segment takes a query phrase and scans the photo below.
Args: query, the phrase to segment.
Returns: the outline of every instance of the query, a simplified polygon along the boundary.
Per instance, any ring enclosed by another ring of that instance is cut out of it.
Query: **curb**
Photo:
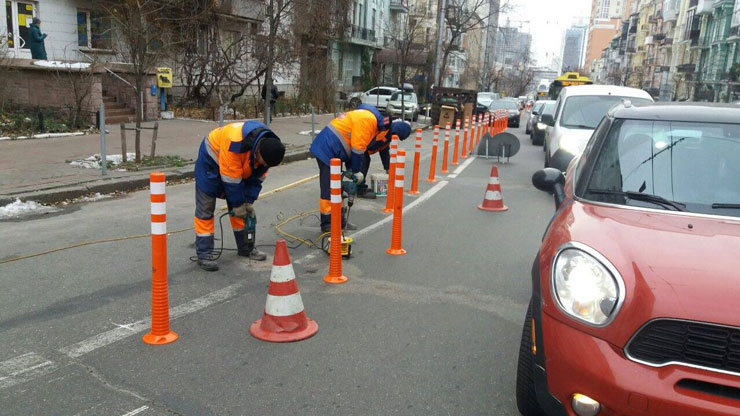
[[[81,197],[94,193],[107,194],[115,192],[129,192],[149,187],[149,173],[158,168],[153,168],[145,171],[141,171],[137,174],[123,177],[92,180],[77,184],[66,185],[46,190],[4,195],[0,196],[0,206],[4,206],[18,199],[25,202],[31,200],[44,204],[51,204]],[[194,178],[194,163],[182,167],[176,168],[162,169],[166,176],[166,181],[174,181],[190,179]],[[304,160],[311,157],[310,151],[306,148],[286,153],[283,164]]]

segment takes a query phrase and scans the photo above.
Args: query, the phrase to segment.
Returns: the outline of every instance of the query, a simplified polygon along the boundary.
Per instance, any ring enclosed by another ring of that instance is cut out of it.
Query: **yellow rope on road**
[[[136,235],[110,238],[77,243],[36,253],[0,260],[0,264],[4,264],[17,261],[49,254],[61,251],[79,247],[103,243],[150,237],[151,234]],[[291,238],[295,241],[299,241],[312,247],[318,247],[318,245],[312,241],[303,239],[284,232],[278,228],[293,220],[313,214],[317,211],[315,210],[302,213],[283,221],[277,225],[275,227],[279,234]],[[277,188],[266,192],[261,195],[262,199],[267,198],[281,192],[306,183],[319,177],[317,174]],[[168,232],[167,235],[180,233],[193,230],[193,226],[182,229]],[[227,207],[222,207],[219,211],[225,211]],[[323,238],[323,234],[318,238]]]

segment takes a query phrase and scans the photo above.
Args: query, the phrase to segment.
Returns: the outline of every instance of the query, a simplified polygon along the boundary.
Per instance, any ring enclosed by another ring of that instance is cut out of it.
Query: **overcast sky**
[[[499,26],[505,26],[509,20],[510,26],[521,27],[523,31],[531,33],[533,38],[533,52],[539,66],[547,66],[551,63],[553,55],[559,57],[563,32],[568,27],[574,23],[574,18],[580,17],[584,18],[586,24],[590,13],[591,0],[503,0],[502,3],[508,1],[514,9],[499,17]]]

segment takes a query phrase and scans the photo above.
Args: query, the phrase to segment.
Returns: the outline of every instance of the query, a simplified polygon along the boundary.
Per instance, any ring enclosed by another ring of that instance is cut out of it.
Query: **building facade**
[[[588,30],[587,26],[574,25],[564,31],[562,45],[561,58],[562,66],[561,68],[562,72],[579,71],[583,66],[586,36]]]
[[[608,46],[615,36],[621,29],[621,23],[626,16],[626,12],[630,7],[631,0],[592,0],[591,12],[587,37],[587,44],[585,54],[584,70],[590,73],[592,61],[601,57],[603,50]]]

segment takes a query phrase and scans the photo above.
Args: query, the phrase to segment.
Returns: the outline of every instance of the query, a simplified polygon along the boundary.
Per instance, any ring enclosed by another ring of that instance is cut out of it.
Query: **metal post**
[[[486,159],[489,159],[489,140],[490,139],[486,138]]]
[[[126,132],[126,127],[124,122],[121,122],[120,124],[121,142],[122,156],[122,160],[125,164],[127,161],[127,153]]]
[[[150,156],[151,159],[154,159],[156,150],[156,143],[158,132],[158,121],[155,121],[153,128]]]
[[[220,105],[219,108],[219,127],[223,127],[224,123],[224,114],[223,105]]]
[[[100,108],[100,146],[101,168],[102,176],[106,176],[107,172],[106,142],[105,117],[105,108],[103,103],[101,103]]]
[[[314,107],[311,103],[311,138],[313,142],[313,140],[315,136],[315,112]]]

